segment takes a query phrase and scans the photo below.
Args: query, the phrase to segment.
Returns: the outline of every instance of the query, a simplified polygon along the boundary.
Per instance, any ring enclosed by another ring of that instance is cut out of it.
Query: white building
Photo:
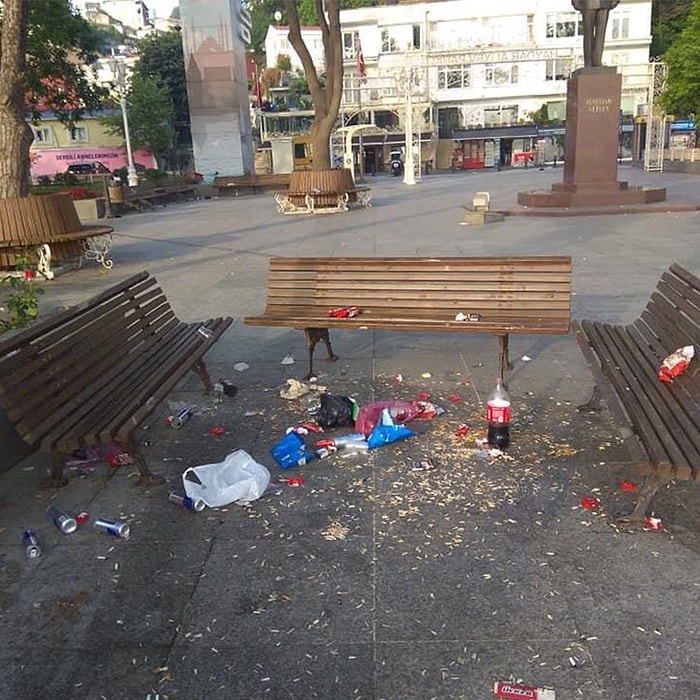
[[[572,71],[583,66],[582,19],[569,0],[494,0],[487,4],[450,0],[345,10],[341,12],[345,66],[344,114],[346,123],[365,120],[396,134],[395,139],[403,139],[407,99],[407,79],[409,75],[416,122],[425,142],[419,151],[437,167],[447,167],[456,155],[461,168],[517,163],[528,158],[546,131],[534,127],[533,116],[538,111],[554,123],[565,118],[567,80]],[[647,99],[649,46],[651,41],[651,0],[624,0],[610,13],[605,42],[604,64],[617,67],[622,75],[621,116],[631,122]],[[369,154],[379,170],[387,158],[387,139],[371,154],[371,139],[365,138],[365,167]],[[363,53],[366,79],[359,76],[358,46]]]
[[[147,4],[141,0],[72,0],[73,5],[83,17],[92,22],[105,26],[110,26],[125,34],[135,37],[141,37],[150,33],[155,29]]]
[[[303,71],[301,60],[288,39],[289,27],[283,26],[269,25],[265,40],[266,67],[271,68],[276,67],[279,55],[288,56],[290,60],[292,71]],[[320,27],[301,27],[301,34],[312,58],[314,65],[320,74],[325,64],[325,57],[322,39],[322,33]]]

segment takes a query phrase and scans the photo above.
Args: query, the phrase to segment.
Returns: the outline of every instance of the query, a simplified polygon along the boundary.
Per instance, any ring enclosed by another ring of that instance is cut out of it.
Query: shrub
[[[23,273],[22,276],[8,276],[3,279],[2,283],[9,282],[11,291],[5,300],[3,306],[0,310],[10,317],[4,319],[0,318],[0,333],[14,329],[26,327],[35,320],[38,314],[38,296],[45,291],[36,285],[36,272],[34,267],[26,256],[19,256],[15,266],[17,271]]]

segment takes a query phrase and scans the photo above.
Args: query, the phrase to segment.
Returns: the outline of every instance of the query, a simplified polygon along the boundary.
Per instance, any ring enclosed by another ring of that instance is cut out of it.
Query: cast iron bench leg
[[[140,445],[135,439],[132,438],[124,443],[125,450],[134,460],[140,472],[139,485],[145,487],[159,486],[166,482],[163,476],[158,476],[149,470]]]
[[[68,480],[64,474],[64,464],[66,456],[64,452],[54,448],[51,452],[52,462],[52,467],[50,475],[42,484],[42,487],[47,488],[61,488],[67,486]]]
[[[595,385],[593,389],[591,397],[589,401],[576,407],[576,410],[582,412],[597,412],[601,410],[601,401],[600,390],[599,385]]]
[[[646,519],[652,499],[660,487],[671,480],[669,477],[661,475],[653,471],[646,475],[644,483],[640,489],[636,503],[631,513],[627,515],[622,515],[616,519],[620,522],[642,525],[646,524]]]
[[[313,356],[316,345],[320,341],[324,342],[326,346],[329,361],[336,361],[339,357],[333,353],[328,328],[308,328],[304,330],[306,338],[309,355],[309,372],[305,379],[310,379],[313,375]]]
[[[192,369],[192,370],[200,379],[204,385],[205,389],[205,395],[210,395],[213,389],[213,384],[211,380],[210,376],[206,368],[204,361],[200,359],[195,364]]]
[[[509,334],[499,335],[499,376],[504,383],[505,384],[506,369],[512,369],[512,364],[509,359]]]

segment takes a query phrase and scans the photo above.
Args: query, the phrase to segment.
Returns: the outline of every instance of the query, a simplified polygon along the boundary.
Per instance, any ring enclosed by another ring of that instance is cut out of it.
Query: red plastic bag
[[[385,409],[389,409],[389,415],[395,423],[400,424],[407,422],[415,418],[419,413],[419,409],[411,402],[395,400],[380,402],[364,405],[360,408],[355,423],[355,430],[359,433],[363,433],[366,437],[370,435],[375,427],[379,424],[382,413]]]
[[[675,377],[684,373],[690,362],[694,358],[695,351],[693,346],[689,345],[678,349],[673,353],[667,356],[663,361],[658,371],[658,377],[661,381],[671,383]]]

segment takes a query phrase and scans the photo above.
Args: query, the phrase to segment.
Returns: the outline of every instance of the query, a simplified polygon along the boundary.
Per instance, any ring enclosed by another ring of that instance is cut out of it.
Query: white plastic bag
[[[195,499],[202,499],[208,507],[221,507],[234,502],[245,504],[257,499],[263,494],[270,481],[270,473],[265,467],[259,464],[244,450],[240,449],[228,455],[223,462],[187,468],[182,476],[184,488],[188,497]]]

